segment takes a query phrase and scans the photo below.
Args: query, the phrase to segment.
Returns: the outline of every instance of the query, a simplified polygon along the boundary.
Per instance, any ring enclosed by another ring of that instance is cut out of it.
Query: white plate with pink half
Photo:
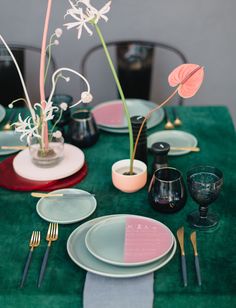
[[[104,262],[118,266],[138,266],[148,264],[156,261],[162,258],[169,253],[173,246],[174,241],[174,237],[169,228],[160,222],[150,218],[139,216],[126,215],[118,217],[113,217],[109,219],[106,219],[94,225],[87,233],[85,240],[86,247],[91,254],[98,259]]]
[[[97,123],[100,129],[111,132],[126,133],[128,129],[128,125],[125,114],[123,105],[121,100],[113,100],[115,101],[110,101],[99,104],[91,110]],[[131,117],[134,116],[144,116],[148,114],[153,108],[157,107],[157,104],[146,100],[138,99],[127,99],[126,101],[129,112]],[[147,123],[147,129],[151,128],[159,124],[163,120],[164,116],[164,112],[162,108],[154,112],[149,119]]]
[[[45,168],[41,168],[37,166],[32,162],[30,154],[29,149],[26,149],[17,154],[13,161],[13,167],[16,173],[20,176],[27,179],[35,181],[51,181],[61,179],[70,176],[80,170],[84,164],[85,160],[84,153],[80,149],[75,146],[68,144],[64,144],[64,155],[62,160],[56,165],[51,167]]]
[[[148,264],[137,266],[118,266],[107,263],[100,260],[96,258],[90,253],[86,247],[85,242],[85,238],[88,231],[96,224],[112,217],[117,217],[128,216],[121,213],[121,215],[114,215],[99,217],[88,221],[84,223],[75,229],[71,234],[68,239],[67,244],[67,251],[70,257],[74,263],[85,270],[101,276],[117,278],[125,278],[138,277],[155,271],[163,267],[169,263],[175,254],[176,250],[176,241],[173,235],[173,246],[169,252],[162,258],[158,260]]]

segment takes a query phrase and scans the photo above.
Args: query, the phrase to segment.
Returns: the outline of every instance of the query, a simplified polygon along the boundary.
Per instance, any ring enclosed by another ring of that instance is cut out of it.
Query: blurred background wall
[[[108,23],[101,21],[100,26],[107,41],[123,39],[141,39],[161,42],[171,44],[184,52],[190,62],[204,65],[206,74],[204,84],[195,97],[187,101],[186,104],[193,105],[226,105],[230,110],[236,124],[236,101],[235,90],[236,86],[235,65],[236,47],[235,24],[236,0],[144,0],[113,0]],[[47,0],[0,0],[0,32],[9,43],[23,43],[40,47],[43,28],[45,10],[47,4]],[[78,42],[76,29],[68,31],[64,28],[64,32],[59,45],[53,49],[53,54],[59,66],[67,66],[78,70],[81,59],[88,49],[100,42],[95,33],[91,38],[85,31]],[[69,7],[68,0],[54,0],[50,24],[51,33],[58,27],[62,27],[66,11]],[[80,85],[76,78],[69,85],[61,81],[56,92],[68,93],[77,98],[80,92]],[[95,90],[99,92],[96,98],[94,105],[104,98],[110,99],[109,91],[113,86],[106,85]],[[35,87],[37,93],[38,77],[35,73],[31,78],[31,87]],[[98,0],[91,3],[98,7],[102,6],[105,2]],[[163,87],[167,87],[167,82],[163,81]]]

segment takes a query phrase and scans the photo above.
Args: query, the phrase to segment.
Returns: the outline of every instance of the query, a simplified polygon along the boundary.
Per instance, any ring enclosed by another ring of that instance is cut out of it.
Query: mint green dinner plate
[[[153,144],[157,142],[165,142],[169,144],[170,146],[175,147],[193,147],[197,146],[197,141],[196,137],[191,134],[184,131],[178,130],[162,130],[164,131],[159,131],[154,133],[149,136],[148,136],[147,140],[148,148],[150,149],[152,145]],[[192,151],[187,150],[178,150],[172,151],[170,150],[168,154],[169,155],[174,156],[186,154]]]
[[[157,252],[154,258],[143,261],[135,262],[125,262],[124,259],[125,235],[126,223],[126,218],[133,215],[123,215],[125,216],[114,217],[104,220],[96,224],[88,231],[85,239],[85,243],[87,248],[92,255],[99,259],[103,261],[114,265],[123,266],[135,266],[147,264],[155,261],[162,258],[170,251],[173,246],[173,235],[169,228],[163,224],[158,221],[148,218],[140,216],[140,218],[144,218],[147,223],[155,223],[155,224],[159,231],[157,236],[158,238],[159,247],[165,246],[161,253],[157,251]]]
[[[83,190],[75,189],[72,188],[68,189],[64,189],[56,190],[49,193],[56,193],[73,194],[78,194],[78,198],[66,196],[67,197],[54,197],[42,198],[37,202],[36,210],[39,216],[43,219],[49,222],[57,223],[62,224],[69,224],[81,221],[89,216],[95,211],[97,204],[96,200],[94,196],[88,197],[90,198],[84,197],[79,197],[79,194],[91,194]]]
[[[20,141],[20,138],[21,134],[14,131],[0,131],[0,146],[22,146],[26,145],[26,141]],[[0,149],[0,155],[7,155],[18,152],[20,150],[12,150],[14,149],[4,150]]]
[[[106,263],[96,258],[90,253],[86,247],[85,242],[85,238],[87,233],[92,226],[101,221],[109,218],[114,217],[125,216],[123,215],[113,215],[111,216],[107,216],[96,218],[85,223],[81,225],[72,232],[67,241],[67,251],[72,261],[85,270],[102,276],[118,278],[127,278],[141,276],[155,271],[166,265],[173,257],[175,253],[176,249],[176,242],[175,237],[173,246],[169,253],[162,258],[152,263],[146,264],[146,265],[126,267],[121,266],[117,266]]]
[[[6,115],[6,111],[4,107],[1,105],[0,106],[0,122],[4,119]]]

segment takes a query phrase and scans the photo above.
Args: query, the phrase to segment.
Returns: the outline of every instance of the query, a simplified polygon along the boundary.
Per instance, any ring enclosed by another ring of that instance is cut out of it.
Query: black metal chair
[[[39,100],[39,73],[40,59],[41,49],[36,47],[26,45],[14,44],[9,45],[17,61],[23,75],[24,79],[26,83],[27,89],[31,95],[33,101],[35,102]],[[9,54],[4,45],[0,45],[0,104],[6,106],[14,100],[18,98],[24,97],[22,85],[15,66]],[[53,57],[51,59],[49,76],[56,70],[56,63]],[[49,77],[46,86],[48,89],[52,85]],[[24,105],[20,102],[16,106]]]
[[[160,93],[162,89],[160,85],[154,81],[154,74],[157,80],[158,80],[165,70],[165,65],[167,70],[164,74],[167,79],[168,74],[175,66],[171,67],[169,60],[163,60],[163,52],[174,55],[179,65],[187,62],[186,56],[181,51],[174,47],[166,44],[148,41],[130,40],[126,41],[114,41],[107,43],[109,49],[113,48],[113,58],[116,63],[116,67],[121,84],[126,98],[138,98],[150,100],[151,93],[154,87],[154,92]],[[92,57],[102,49],[102,45],[97,45],[90,49],[83,58],[81,64],[82,73],[90,80],[90,76],[96,73],[93,69],[91,74],[88,73],[88,63]],[[96,63],[96,70],[103,74],[100,78],[104,77],[103,68],[99,69],[98,63]],[[157,64],[155,60],[159,58],[159,54],[162,54],[162,60]],[[183,105],[183,99],[178,97],[178,104]],[[158,65],[159,71],[154,72],[157,68]],[[100,82],[98,78],[97,80],[98,84]],[[161,95],[159,99],[162,99]]]

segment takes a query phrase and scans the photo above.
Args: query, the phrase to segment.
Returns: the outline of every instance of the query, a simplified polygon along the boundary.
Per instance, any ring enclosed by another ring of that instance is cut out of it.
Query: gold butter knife
[[[172,147],[171,145],[170,150],[175,150],[173,151],[177,150],[176,151],[182,150],[185,151],[185,150],[195,152],[199,152],[200,150],[200,148],[198,147]]]
[[[31,195],[32,197],[39,198],[55,198],[59,197],[70,198],[90,197],[94,197],[96,195],[94,194],[78,193],[68,194],[70,193],[44,193],[32,192]]]
[[[29,148],[27,146],[23,146],[20,145],[16,146],[0,146],[0,149],[3,150],[23,150]]]
[[[177,236],[179,243],[181,251],[181,261],[182,273],[183,281],[185,288],[187,285],[187,272],[186,261],[184,247],[184,228],[183,226],[177,230]]]
[[[190,240],[191,240],[194,252],[195,260],[195,267],[198,283],[198,284],[200,287],[202,283],[201,280],[201,274],[199,260],[197,248],[196,231],[195,231],[193,232],[192,232],[190,236]]]

